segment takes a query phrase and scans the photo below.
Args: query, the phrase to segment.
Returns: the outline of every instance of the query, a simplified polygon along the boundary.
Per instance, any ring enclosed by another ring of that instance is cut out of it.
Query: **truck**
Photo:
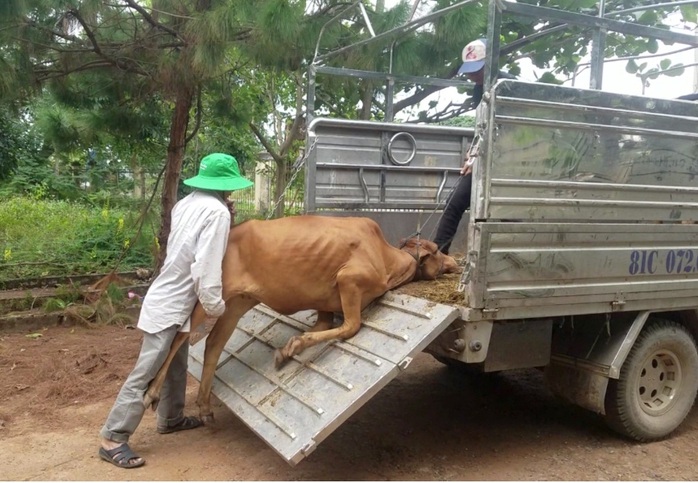
[[[414,233],[427,237],[432,233],[467,154],[479,158],[474,165],[471,209],[465,215],[450,251],[462,254],[464,269],[456,288],[463,297],[456,303],[443,303],[390,291],[362,312],[362,330],[348,341],[334,341],[309,349],[278,371],[273,366],[272,350],[311,325],[315,314],[308,311],[284,317],[261,305],[244,315],[220,359],[212,392],[293,466],[311,453],[327,436],[425,350],[450,367],[486,373],[540,367],[553,394],[601,415],[618,434],[643,442],[666,437],[680,425],[693,406],[698,385],[698,105],[691,101],[611,93],[602,90],[604,37],[609,30],[698,46],[697,35],[613,20],[603,15],[586,15],[502,0],[490,0],[484,94],[473,129],[393,122],[389,101],[385,122],[311,118],[307,130],[305,206],[308,213],[335,216],[365,216],[377,220],[390,243]],[[510,13],[560,24],[580,25],[594,30],[589,89],[497,78],[502,16]],[[346,75],[385,81],[389,97],[396,82],[416,80],[408,76],[325,67],[320,55],[309,69],[308,116],[313,112],[316,75]],[[190,350],[190,373],[200,378],[204,346],[202,340]],[[419,81],[436,86],[463,86],[461,80],[428,78]],[[468,0],[444,9],[444,13],[473,2]],[[407,33],[420,20],[399,27]]]

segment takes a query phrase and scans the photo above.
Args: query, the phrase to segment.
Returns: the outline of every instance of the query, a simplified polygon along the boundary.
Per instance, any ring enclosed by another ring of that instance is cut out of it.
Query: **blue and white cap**
[[[464,62],[458,71],[458,74],[468,74],[476,72],[483,68],[485,64],[487,41],[483,38],[468,43],[464,48],[462,52],[462,58]]]

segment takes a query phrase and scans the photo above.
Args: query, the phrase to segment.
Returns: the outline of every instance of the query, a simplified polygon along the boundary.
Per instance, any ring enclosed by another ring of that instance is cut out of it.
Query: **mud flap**
[[[456,307],[438,304],[408,295],[388,293],[365,309],[362,315],[362,328],[354,337],[345,341],[332,341],[309,348],[278,371],[274,367],[274,349],[284,345],[289,338],[310,328],[315,320],[315,311],[303,311],[289,317],[281,315],[260,304],[242,317],[219,359],[212,392],[244,422],[291,465],[295,465],[314,450],[321,442],[409,364],[414,356],[423,349],[460,314]],[[202,373],[205,342],[204,338],[190,349],[189,372],[199,381]]]

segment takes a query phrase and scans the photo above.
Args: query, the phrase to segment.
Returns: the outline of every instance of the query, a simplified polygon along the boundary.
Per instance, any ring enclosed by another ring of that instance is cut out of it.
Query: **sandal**
[[[180,431],[194,429],[203,425],[203,422],[199,419],[195,417],[185,417],[177,424],[172,426],[164,427],[158,427],[157,432],[161,434],[167,434]]]
[[[125,468],[127,469],[140,467],[145,464],[145,460],[131,450],[127,443],[125,443],[111,450],[107,450],[102,447],[99,450],[99,454],[100,458],[121,468]],[[140,459],[141,460],[132,462],[132,460]]]

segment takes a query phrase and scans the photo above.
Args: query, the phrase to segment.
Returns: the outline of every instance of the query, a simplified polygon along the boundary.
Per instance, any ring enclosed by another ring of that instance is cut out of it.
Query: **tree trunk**
[[[144,168],[139,166],[138,171],[138,181],[140,194],[139,197],[142,201],[144,201],[146,196],[146,178]]]
[[[167,151],[167,158],[164,176],[163,189],[161,205],[162,210],[161,217],[161,227],[158,236],[159,251],[154,272],[156,275],[162,266],[167,253],[167,242],[171,227],[171,212],[174,205],[177,201],[177,194],[185,150],[188,120],[193,98],[193,89],[182,88],[177,93],[171,122],[169,143]]]
[[[144,170],[139,163],[137,154],[133,153],[129,162],[129,166],[131,170],[133,177],[134,185],[133,190],[133,194],[134,198],[144,200],[145,198],[145,177]]]
[[[280,197],[285,196],[285,190],[287,179],[287,174],[288,168],[285,157],[283,162],[276,162],[276,171],[275,198],[274,196],[275,202],[279,201],[274,212],[274,218],[280,218],[284,216],[285,208],[285,198],[283,201]]]
[[[365,82],[362,87],[362,106],[359,115],[359,119],[364,120],[370,120],[373,95],[373,87],[371,83]]]

